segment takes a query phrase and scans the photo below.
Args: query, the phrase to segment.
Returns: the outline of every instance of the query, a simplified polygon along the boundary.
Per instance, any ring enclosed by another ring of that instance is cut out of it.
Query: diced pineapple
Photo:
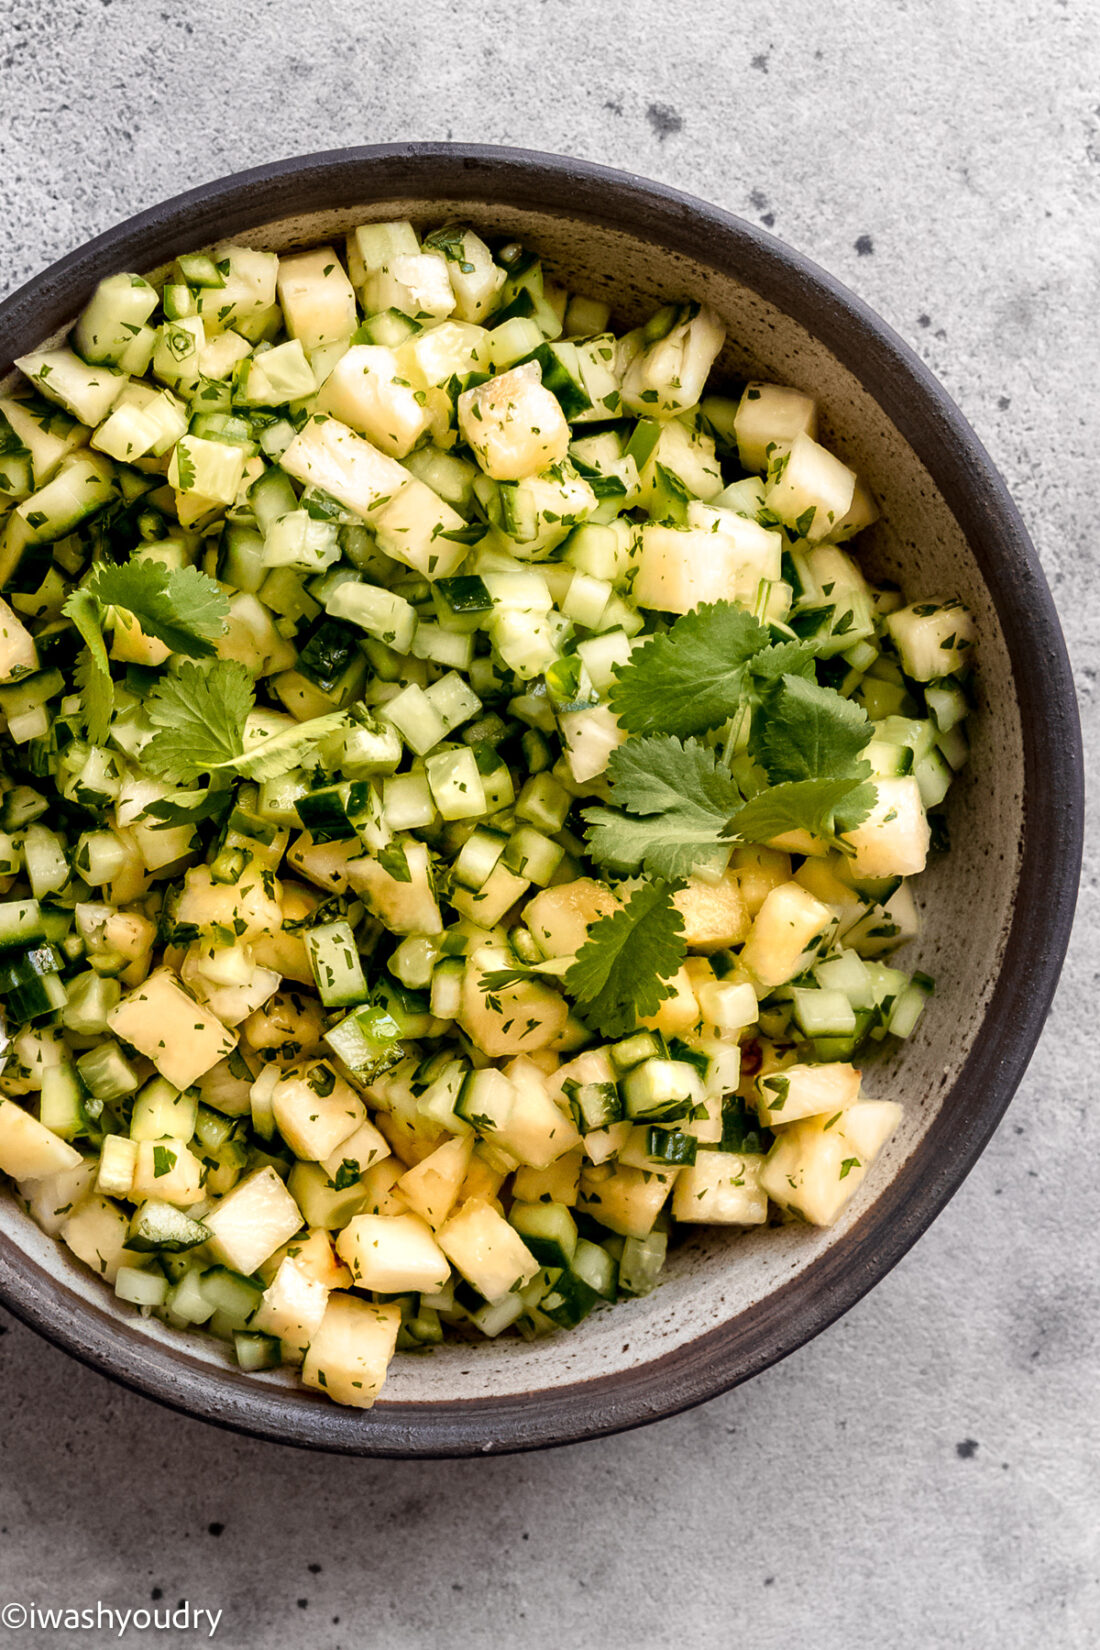
[[[305,1161],[322,1161],[329,1158],[366,1120],[366,1107],[351,1086],[325,1060],[316,1060],[289,1070],[276,1085],[271,1094],[271,1106],[277,1128],[296,1156]]]
[[[754,1225],[763,1223],[767,1220],[768,1199],[760,1184],[760,1174],[766,1159],[761,1155],[732,1153],[715,1150],[699,1152],[695,1163],[684,1168],[677,1178],[671,1205],[673,1218],[683,1223]]]
[[[415,320],[429,323],[446,319],[455,308],[455,296],[448,273],[449,265],[441,253],[428,250],[388,255],[385,262],[366,282],[366,301],[372,313],[393,308]]]
[[[108,1025],[113,1032],[151,1060],[157,1071],[179,1090],[188,1088],[235,1048],[236,1039],[209,1010],[200,1006],[183,988],[170,969],[159,968],[108,1013]]]
[[[133,1202],[155,1198],[180,1208],[189,1208],[203,1197],[203,1166],[190,1149],[188,1141],[166,1138],[138,1142],[131,1186],[126,1194]]]
[[[761,580],[779,579],[782,548],[781,535],[731,511],[694,503],[688,506],[688,526],[680,527],[653,522],[643,523],[633,594],[639,606],[683,615],[703,603],[736,600],[750,606],[756,601]]]
[[[0,598],[0,682],[9,682],[37,671],[39,664],[34,638],[6,601]]]
[[[700,1013],[692,982],[691,973],[686,965],[681,965],[676,974],[663,983],[670,991],[653,1014],[638,1018],[638,1026],[660,1032],[664,1037],[681,1036],[699,1023]]]
[[[893,1102],[860,1102],[838,1116],[816,1115],[781,1129],[760,1174],[760,1184],[776,1204],[819,1227],[833,1224],[863,1180],[876,1155],[901,1119],[902,1108]]]
[[[354,1217],[336,1240],[337,1252],[351,1270],[354,1282],[358,1287],[391,1294],[407,1291],[434,1293],[445,1286],[450,1276],[450,1266],[429,1225],[420,1215],[411,1212],[392,1215],[361,1214]]]
[[[606,1164],[582,1171],[579,1207],[613,1232],[628,1237],[644,1238],[649,1235],[680,1171],[660,1172]]]
[[[745,470],[764,472],[774,452],[787,450],[798,435],[817,436],[817,405],[813,398],[801,391],[777,384],[750,382],[745,388],[734,419],[734,427],[741,463]]]
[[[542,385],[538,362],[527,362],[462,393],[458,401],[458,417],[463,439],[469,444],[485,472],[494,480],[518,480],[538,473],[566,458],[570,437],[569,425],[555,396]]]
[[[82,1158],[74,1167],[42,1177],[19,1182],[18,1189],[33,1219],[49,1236],[57,1236],[68,1218],[93,1190],[96,1178],[96,1164],[94,1160]]]
[[[568,1017],[568,1004],[559,992],[533,981],[523,981],[490,991],[483,988],[484,969],[470,960],[464,975],[458,1020],[471,1039],[487,1054],[494,1057],[528,1053],[553,1044],[564,1028]]]
[[[81,1155],[74,1146],[54,1133],[12,1100],[0,1098],[0,1170],[17,1181],[40,1179],[76,1169],[82,1162]]]
[[[258,1332],[274,1336],[302,1353],[319,1330],[329,1298],[329,1289],[314,1277],[300,1259],[288,1255],[282,1261],[248,1327]]]
[[[827,538],[835,526],[845,518],[852,504],[856,479],[854,472],[808,435],[797,435],[788,450],[775,462],[765,496],[765,504],[788,528],[812,542]]]
[[[774,888],[768,893],[755,918],[748,938],[741,953],[741,965],[766,989],[774,988],[793,978],[802,971],[807,954],[815,952],[833,925],[833,915],[830,909],[799,884],[791,881]]]
[[[470,1198],[444,1224],[437,1234],[439,1247],[472,1286],[488,1301],[496,1301],[530,1282],[538,1270],[538,1263],[519,1235],[498,1210],[484,1200]]]
[[[867,819],[860,825],[846,832],[845,839],[855,851],[847,868],[857,879],[916,875],[925,868],[931,835],[917,780],[909,776],[875,779],[877,799]]]
[[[397,460],[405,457],[431,423],[431,412],[403,372],[394,351],[383,346],[353,345],[335,366],[316,399],[316,411],[330,413]]]
[[[573,956],[585,942],[589,926],[601,917],[612,914],[619,906],[619,901],[609,888],[589,878],[581,878],[539,892],[529,901],[524,911],[526,923],[546,958]]]
[[[202,1219],[211,1234],[209,1249],[214,1259],[247,1276],[251,1275],[301,1228],[303,1221],[297,1204],[273,1167],[267,1166],[256,1171],[216,1203]]]
[[[327,416],[310,420],[285,450],[280,461],[281,468],[296,479],[330,494],[349,509],[366,519],[412,482],[412,477],[396,460],[381,452],[338,419]]]
[[[350,860],[347,867],[348,884],[363,897],[371,910],[393,934],[439,934],[443,927],[438,903],[431,884],[429,852],[425,844],[409,838],[405,844],[405,858],[408,880],[396,879],[377,858],[361,855]]]
[[[468,1171],[473,1150],[474,1135],[466,1134],[444,1142],[426,1157],[404,1173],[396,1183],[398,1190],[410,1208],[433,1228],[438,1228],[451,1213]]]
[[[130,1224],[128,1215],[116,1202],[94,1193],[83,1200],[61,1228],[60,1237],[72,1252],[108,1283],[113,1283],[121,1266],[141,1263],[143,1257],[126,1247]]]
[[[807,1116],[829,1115],[853,1106],[858,1099],[862,1073],[847,1062],[829,1062],[822,1064],[793,1064],[769,1073],[761,1072],[756,1083],[758,1112],[761,1122],[770,1127],[793,1123]]]
[[[350,1178],[361,1176],[377,1163],[389,1156],[389,1147],[385,1138],[368,1118],[340,1143],[323,1162],[326,1173],[335,1181],[339,1175],[345,1181]]]
[[[741,883],[736,871],[727,871],[716,884],[693,876],[674,896],[674,904],[682,917],[684,942],[690,950],[709,952],[743,943],[748,933],[749,919]]]
[[[322,1322],[311,1341],[302,1369],[303,1383],[326,1393],[335,1403],[370,1409],[382,1388],[401,1324],[400,1308],[395,1304],[376,1305],[340,1291],[330,1295]]]
[[[350,337],[356,328],[357,314],[354,290],[334,249],[330,245],[283,257],[280,261],[277,279],[278,300],[283,310],[288,333],[309,350]]]
[[[678,323],[662,338],[634,357],[623,378],[622,393],[624,405],[640,416],[660,418],[673,417],[695,406],[701,396],[708,374],[725,341],[725,327],[715,312],[704,305]]]
[[[972,614],[956,599],[941,601],[926,601],[898,609],[887,617],[886,625],[907,674],[919,681],[927,681],[950,674],[971,664],[976,633]]]

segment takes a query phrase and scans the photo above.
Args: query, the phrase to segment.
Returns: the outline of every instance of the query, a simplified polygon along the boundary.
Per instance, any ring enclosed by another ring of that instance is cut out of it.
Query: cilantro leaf
[[[245,745],[246,723],[255,701],[251,674],[238,662],[214,660],[201,665],[184,662],[159,682],[146,699],[146,710],[157,731],[142,751],[141,762],[150,772],[186,786],[202,775],[230,771],[233,775],[263,782],[291,771],[323,739],[344,725],[344,712],[334,712],[280,730]]]
[[[300,765],[319,743],[343,727],[347,719],[343,712],[331,712],[279,731],[247,746],[243,753],[230,764],[238,776],[261,782],[280,777]]]
[[[846,777],[863,780],[870,774],[870,767],[857,759],[874,731],[864,709],[832,689],[820,686],[814,680],[786,673],[763,693],[761,714],[754,715],[749,749],[772,783]]]
[[[636,888],[624,906],[594,923],[564,979],[565,990],[574,998],[581,1016],[602,1035],[611,1039],[630,1033],[639,1019],[654,1014],[673,989],[669,984],[686,956],[682,919],[672,900],[677,885],[651,881]]]
[[[859,755],[872,736],[873,728],[862,708],[811,678],[788,673],[760,684],[758,706],[754,711],[748,750],[771,782],[734,815],[731,828],[744,841],[763,842],[800,828],[843,849],[838,835],[864,821],[874,804],[877,789],[866,782],[871,774],[870,764]]]
[[[81,692],[84,721],[91,743],[102,746],[106,744],[114,702],[114,689],[108,657],[101,627],[99,606],[86,590],[78,589],[71,592],[61,610],[72,622],[86,644],[86,651],[81,655],[76,668],[76,680]]]
[[[253,679],[241,663],[220,660],[205,666],[184,662],[175,674],[164,675],[146,699],[146,711],[157,731],[141,752],[141,763],[149,772],[182,784],[192,783],[202,774],[236,763],[242,754],[244,726],[254,701]]]
[[[114,704],[114,684],[109,671],[100,668],[94,651],[90,647],[83,650],[76,661],[74,676],[81,698],[81,708],[88,737],[91,743],[98,746],[106,746]]]
[[[790,831],[804,828],[813,835],[837,845],[837,834],[861,824],[871,811],[877,794],[874,786],[843,777],[784,782],[761,791],[733,815],[732,828],[741,841],[765,843]]]
[[[742,698],[747,664],[769,646],[770,634],[745,608],[728,601],[701,606],[677,619],[667,633],[656,635],[634,650],[628,663],[615,665],[616,681],[610,691],[610,705],[624,727],[635,734],[666,733],[684,737],[719,727],[738,711]]]
[[[412,877],[403,842],[395,841],[380,851],[376,856],[380,865],[393,880],[410,884]]]
[[[786,675],[798,676],[814,680],[815,649],[812,642],[791,640],[772,644],[755,655],[751,662],[752,685],[758,696],[765,690],[765,684]]]
[[[87,593],[102,605],[119,607],[132,615],[144,633],[161,641],[174,653],[193,658],[211,657],[215,651],[211,638],[223,633],[229,610],[228,599],[215,581],[194,567],[168,568],[152,560],[133,560],[123,566],[100,562],[84,587]]]
[[[144,810],[147,817],[156,822],[149,828],[156,830],[163,830],[189,824],[197,824],[207,819],[219,818],[230,810],[233,800],[232,788],[210,790],[178,791],[172,796],[150,802]]]
[[[729,856],[728,821],[743,798],[729,770],[719,763],[717,752],[691,739],[682,744],[676,737],[664,736],[628,740],[612,753],[608,766],[613,807],[594,806],[584,810],[590,855],[599,863],[622,872],[643,868],[653,876],[668,878],[688,876],[696,865],[724,866]]]

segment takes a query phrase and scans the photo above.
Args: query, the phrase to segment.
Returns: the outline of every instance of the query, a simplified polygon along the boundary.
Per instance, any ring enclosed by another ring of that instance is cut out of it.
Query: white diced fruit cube
[[[83,1200],[61,1228],[61,1239],[75,1255],[109,1283],[113,1283],[120,1266],[141,1263],[143,1257],[126,1247],[129,1230],[129,1216],[116,1202],[94,1193]]]
[[[387,1369],[394,1352],[401,1321],[400,1307],[394,1304],[375,1305],[343,1292],[331,1293],[322,1322],[311,1342],[302,1369],[303,1383],[326,1393],[335,1403],[362,1408],[370,1408],[385,1382]]]
[[[303,1352],[321,1326],[329,1296],[329,1288],[315,1278],[299,1257],[286,1255],[280,1263],[277,1271],[251,1321],[250,1327],[260,1333],[274,1336]]]
[[[445,238],[448,257],[448,273],[455,300],[454,315],[460,321],[479,322],[495,307],[497,295],[505,282],[506,272],[496,264],[488,245],[471,229],[449,228],[438,235],[441,243]]]
[[[634,357],[623,378],[622,395],[624,404],[639,415],[654,418],[670,418],[695,406],[701,396],[708,374],[724,343],[725,327],[715,312],[704,306],[672,328],[668,334]]]
[[[493,1206],[483,1199],[470,1198],[443,1224],[437,1235],[439,1247],[472,1286],[488,1301],[495,1301],[531,1281],[538,1269],[538,1263],[519,1235]]]
[[[348,866],[349,882],[356,892],[363,895],[371,911],[395,934],[435,934],[441,932],[443,925],[438,903],[431,884],[429,852],[425,844],[409,838],[404,847],[408,880],[396,879],[378,860],[368,855],[351,860]]]
[[[366,518],[396,497],[414,479],[397,461],[380,451],[338,419],[327,415],[310,420],[283,453],[279,466],[295,479],[329,493],[349,509]]]
[[[297,1204],[271,1165],[255,1172],[217,1202],[202,1220],[210,1232],[209,1251],[216,1260],[246,1275],[251,1275],[300,1229],[303,1223]]]
[[[82,1162],[79,1151],[10,1099],[0,1099],[0,1170],[17,1181],[36,1180],[77,1168]]]
[[[366,283],[371,275],[399,255],[415,255],[419,250],[419,242],[413,226],[406,219],[360,225],[348,233],[346,243],[347,265],[351,280],[366,304]]]
[[[764,988],[771,989],[793,978],[802,971],[805,953],[815,950],[833,925],[834,919],[831,909],[795,882],[786,882],[771,890],[758,911],[741,954],[741,963]]]
[[[337,1253],[351,1270],[354,1282],[360,1287],[392,1294],[407,1291],[435,1293],[445,1286],[450,1276],[450,1265],[426,1221],[415,1213],[392,1215],[363,1214],[353,1218],[337,1239]]]
[[[350,337],[356,328],[357,314],[354,289],[333,247],[323,247],[281,258],[278,270],[277,291],[289,334],[309,350]]]
[[[769,1126],[792,1123],[808,1116],[829,1115],[854,1105],[860,1093],[861,1073],[849,1063],[831,1062],[820,1065],[794,1065],[759,1076],[757,1080],[757,1109],[761,1122]]]
[[[768,1199],[760,1184],[759,1177],[765,1161],[762,1155],[715,1151],[700,1151],[695,1163],[683,1169],[677,1179],[672,1197],[672,1213],[675,1220],[686,1223],[753,1225],[764,1223],[767,1218]]]
[[[236,1039],[211,1013],[189,996],[170,969],[160,968],[124,998],[108,1014],[108,1024],[113,1033],[150,1059],[160,1074],[180,1091],[193,1085],[236,1046]]]
[[[741,463],[746,470],[764,472],[774,451],[786,450],[798,435],[817,436],[817,405],[813,398],[801,391],[786,386],[750,381],[744,391],[734,419],[734,427]]]
[[[384,346],[353,345],[336,365],[317,396],[316,410],[331,413],[397,460],[407,455],[431,422],[432,413],[403,372],[394,351]]]
[[[378,544],[384,552],[432,581],[451,576],[468,554],[468,546],[459,538],[448,538],[447,534],[461,534],[468,524],[425,483],[417,479],[407,478],[407,484],[389,500],[376,506],[372,518]]]
[[[438,1228],[451,1212],[469,1167],[474,1144],[474,1135],[468,1134],[446,1140],[425,1158],[402,1174],[397,1182],[397,1189],[413,1211],[427,1221],[431,1227]]]
[[[918,875],[925,867],[931,835],[917,780],[912,775],[894,778],[879,778],[874,781],[877,797],[867,820],[843,834],[854,851],[849,863],[849,871],[858,878]]]
[[[366,1121],[366,1107],[351,1086],[324,1060],[315,1060],[288,1071],[273,1089],[271,1101],[275,1123],[284,1139],[296,1156],[305,1161],[325,1160]]]
[[[765,496],[766,506],[791,530],[812,542],[826,538],[847,515],[852,503],[856,479],[854,472],[809,436],[797,435],[787,452],[777,460]]]
[[[428,322],[443,320],[455,309],[455,298],[445,258],[438,251],[393,254],[367,281],[366,288],[369,307],[375,312],[392,308],[414,319]]]
[[[494,480],[517,480],[540,472],[566,458],[570,436],[569,426],[556,398],[542,385],[539,365],[529,361],[460,394],[458,405],[459,422],[463,437],[474,452],[486,473]]]
[[[900,1120],[903,1108],[892,1102],[864,1101],[837,1116],[817,1115],[782,1128],[761,1171],[760,1184],[774,1202],[816,1226],[832,1225],[863,1180],[875,1157]]]
[[[782,535],[747,518],[693,501],[689,506],[687,528],[647,522],[643,525],[633,595],[639,606],[684,614],[703,603],[734,600],[753,605],[762,579],[777,580],[781,572]]]
[[[184,1140],[166,1138],[137,1142],[137,1150],[130,1189],[126,1194],[133,1202],[156,1198],[180,1208],[188,1208],[201,1200],[203,1193],[202,1181],[203,1167]]]
[[[197,307],[208,334],[233,329],[271,308],[275,301],[279,261],[276,254],[231,244],[221,244],[214,250],[213,257],[224,282],[223,287],[201,289],[197,295]]]
[[[5,600],[0,597],[0,682],[6,682],[38,670],[39,664],[34,638]]]
[[[365,1120],[323,1160],[323,1166],[330,1179],[335,1180],[342,1171],[345,1178],[360,1176],[376,1163],[390,1155],[390,1147],[385,1137],[369,1120]]]
[[[975,628],[971,614],[957,599],[921,602],[899,609],[887,617],[886,625],[899,654],[904,670],[918,681],[928,681],[950,674],[969,663],[975,639]]]

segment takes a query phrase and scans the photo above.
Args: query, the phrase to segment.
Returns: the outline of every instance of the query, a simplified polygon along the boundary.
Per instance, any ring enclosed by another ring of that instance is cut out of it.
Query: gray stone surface
[[[970,1181],[915,1251],[842,1323],[783,1365],[707,1408],[626,1437],[534,1457],[433,1465],[330,1461],[234,1438],[169,1414],[83,1370],[5,1317],[0,1347],[5,1472],[0,1493],[0,1593],[23,1602],[208,1605],[225,1611],[217,1642],[258,1647],[553,1645],[842,1650],[1019,1650],[1036,1645],[1082,1650],[1100,1643],[1100,1354],[1096,1172],[1097,837],[1094,830],[1074,948],[1047,1032],[1014,1107]],[[1100,352],[1100,26],[1091,0],[792,0],[778,8],[633,0],[387,4],[120,0],[11,0],[0,6],[2,285],[7,289],[115,220],[194,183],[277,156],[364,141],[455,138],[563,150],[665,179],[763,223],[847,281],[912,341],[955,395],[1013,485],[1061,605],[1095,754],[1100,600],[1094,578]],[[23,1632],[24,1646],[111,1643],[107,1635]]]

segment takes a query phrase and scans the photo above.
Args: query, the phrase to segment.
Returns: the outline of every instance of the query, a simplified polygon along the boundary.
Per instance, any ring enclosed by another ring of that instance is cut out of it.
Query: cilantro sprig
[[[755,697],[756,677],[765,682],[783,673],[794,674],[812,670],[812,647],[800,642],[773,643],[771,632],[738,603],[722,602],[704,605],[676,619],[668,632],[652,636],[633,651],[628,661],[615,667],[616,680],[610,691],[610,705],[624,728],[635,734],[669,734],[684,738],[719,728]]]
[[[103,631],[106,610],[112,606],[130,613],[144,633],[163,642],[175,654],[185,657],[208,657],[214,654],[213,638],[225,632],[229,601],[216,582],[196,568],[173,569],[148,559],[121,564],[99,563],[81,586],[70,594],[61,610],[71,620],[86,645],[76,665],[87,733],[94,744],[105,745],[114,707],[114,687]]]
[[[576,1002],[580,1016],[602,1036],[613,1039],[631,1033],[640,1019],[653,1015],[674,990],[671,983],[686,955],[682,918],[672,899],[681,883],[654,880],[636,887],[625,905],[589,926],[587,938],[564,977],[565,990]]]
[[[302,763],[321,741],[345,724],[343,712],[333,712],[246,743],[247,721],[255,702],[252,679],[245,667],[236,661],[213,660],[201,664],[182,662],[176,671],[163,677],[145,700],[146,713],[157,731],[142,750],[142,764],[149,772],[185,786],[205,775],[228,775],[262,781],[279,777]]]
[[[657,878],[687,877],[696,869],[722,869],[728,860],[731,838],[762,843],[792,830],[804,829],[844,850],[843,833],[865,820],[875,801],[870,764],[860,755],[874,731],[862,708],[805,676],[785,672],[773,680],[761,674],[755,683],[748,766],[764,780],[757,794],[746,797],[753,780],[744,778],[744,788],[713,747],[667,734],[628,739],[612,753],[608,766],[610,806],[596,805],[583,810],[591,858],[619,875],[641,870]]]
[[[688,876],[696,866],[715,865],[720,870],[728,858],[729,846],[723,841],[729,819],[744,798],[729,769],[720,763],[717,751],[694,740],[683,742],[669,735],[627,740],[612,753],[608,766],[612,807],[594,806],[582,810],[588,829],[589,852],[598,863],[622,874],[642,869],[656,877],[668,879]]]
[[[142,559],[123,564],[99,563],[83,590],[103,607],[118,607],[132,615],[144,633],[162,642],[171,652],[189,658],[212,657],[216,651],[212,640],[224,632],[229,612],[228,598],[215,581],[195,567],[169,568],[155,561]]]
[[[864,709],[833,690],[798,676],[784,675],[763,692],[759,713],[754,715],[748,748],[770,781],[769,787],[750,799],[731,821],[732,832],[745,841],[764,841],[800,828],[844,850],[843,833],[867,819],[878,793],[869,781],[872,766],[860,756],[874,731]]]

